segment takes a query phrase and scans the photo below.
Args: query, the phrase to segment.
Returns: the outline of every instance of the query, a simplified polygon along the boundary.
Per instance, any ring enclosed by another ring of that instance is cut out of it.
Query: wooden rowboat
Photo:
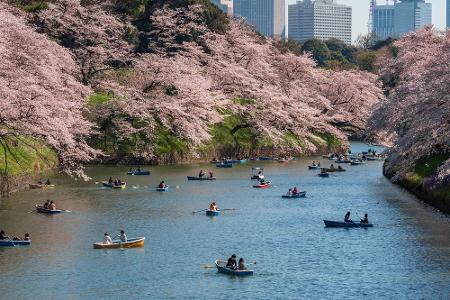
[[[55,188],[55,185],[51,184],[52,185],[40,184],[31,184],[29,185],[30,189],[42,189]]]
[[[357,227],[362,228],[373,227],[373,224],[369,223],[353,222],[343,222],[335,221],[323,220],[325,225],[325,227],[344,228],[353,228]]]
[[[137,238],[132,238],[127,240],[127,242],[122,242],[115,240],[114,240],[112,244],[103,244],[102,242],[96,243],[93,244],[94,249],[114,249],[125,248],[129,248],[144,247],[145,237],[139,237]]]
[[[63,212],[65,211],[60,209],[52,210],[44,208],[42,205],[35,204],[37,205],[35,205],[37,212],[47,214],[58,214]]]
[[[26,246],[31,244],[31,240],[11,240],[7,239],[5,240],[0,240],[0,247],[7,247],[22,246]]]
[[[238,276],[246,276],[253,275],[253,270],[234,270],[226,267],[227,263],[226,261],[216,260],[215,263],[218,272],[229,275]]]
[[[206,215],[209,216],[217,216],[221,213],[218,211],[206,210]]]
[[[263,184],[253,185],[254,188],[266,188],[270,187],[271,182],[267,182]]]
[[[306,193],[307,192],[303,191],[296,194],[288,195],[282,195],[282,198],[302,198],[306,197]]]
[[[192,181],[204,181],[211,180],[209,181],[216,180],[216,178],[214,177],[199,177],[191,176],[187,176],[187,180]]]

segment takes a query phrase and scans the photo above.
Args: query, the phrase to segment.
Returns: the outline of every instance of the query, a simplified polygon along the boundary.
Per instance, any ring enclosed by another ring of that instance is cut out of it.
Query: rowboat
[[[110,183],[106,181],[102,181],[102,183],[104,187],[108,187],[114,189],[125,189],[126,187],[126,183],[124,182],[119,185],[115,185],[114,183]]]
[[[234,270],[226,267],[227,263],[226,261],[216,260],[215,263],[216,267],[218,270],[218,272],[229,275],[240,276],[246,276],[253,275],[253,270]]]
[[[169,187],[170,186],[166,186],[162,188],[158,187],[157,186],[156,191],[163,192],[168,191]]]
[[[243,164],[241,163],[246,163],[247,161],[247,159],[241,159],[239,160],[226,160],[226,163],[230,163],[232,164],[239,163]]]
[[[31,244],[31,240],[11,240],[7,239],[9,240],[0,240],[0,247],[7,247],[22,246],[26,246]]]
[[[53,188],[56,186],[52,184],[49,185],[45,184],[31,184],[29,185],[30,189],[44,189]]]
[[[328,173],[318,173],[317,175],[320,177],[328,177],[331,175]]]
[[[127,240],[127,242],[123,242],[116,240],[114,240],[112,244],[105,244],[101,242],[93,244],[94,249],[112,249],[125,248],[129,248],[144,247],[145,237],[139,237],[137,238],[132,238]]]
[[[288,195],[282,195],[282,198],[301,198],[306,197],[306,192],[304,191],[302,192],[300,192],[296,194]]]
[[[232,168],[233,166],[233,164],[229,163],[219,163],[221,164],[216,164],[216,167],[219,168]]]
[[[266,188],[270,187],[271,182],[267,182],[263,184],[253,185],[254,188]]]
[[[56,214],[64,212],[65,211],[60,209],[52,210],[44,208],[42,205],[35,204],[37,205],[35,205],[37,212],[47,214]]]
[[[381,161],[385,159],[384,157],[374,157],[368,156],[367,155],[366,160],[371,161]]]
[[[346,170],[347,169],[339,168],[325,168],[325,171],[328,172],[345,172]]]
[[[315,169],[319,169],[322,167],[318,166],[308,166],[308,169],[311,170]]]
[[[131,171],[127,172],[128,175],[141,176],[146,175],[150,175],[150,172],[152,171]]]
[[[361,161],[351,161],[351,165],[364,165],[365,163]]]
[[[269,157],[263,156],[258,158],[260,159],[258,160],[278,160],[278,158],[273,157]]]
[[[351,163],[351,160],[336,160],[335,163]]]
[[[212,180],[216,180],[216,178],[214,177],[199,177],[191,176],[187,176],[187,180],[192,181],[197,181]]]
[[[353,222],[343,222],[335,221],[323,220],[325,225],[325,227],[330,227],[349,228],[353,228],[358,227],[362,228],[373,227],[373,224],[369,223]]]
[[[221,213],[218,211],[206,210],[206,215],[209,216],[217,216]]]

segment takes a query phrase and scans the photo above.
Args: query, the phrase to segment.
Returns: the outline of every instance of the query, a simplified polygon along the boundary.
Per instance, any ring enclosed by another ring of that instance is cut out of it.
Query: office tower
[[[390,37],[400,37],[409,32],[417,30],[427,25],[432,24],[432,3],[427,3],[423,0],[401,0],[403,1],[393,3],[395,5],[378,5],[373,8],[372,13],[372,29],[380,40]]]
[[[217,6],[223,11],[229,15],[232,15],[233,13],[233,0],[211,0],[211,2]]]
[[[289,38],[295,40],[302,42],[314,38],[324,40],[335,38],[341,40],[347,44],[351,44],[352,30],[352,7],[339,4],[334,0],[318,0],[314,1],[308,0],[304,0],[288,6],[288,24]]]
[[[446,3],[446,22],[447,28],[450,28],[450,0],[447,0]]]
[[[284,38],[285,34],[285,0],[233,0],[233,15],[236,17],[241,17],[247,20],[247,22],[254,26],[261,34],[268,36],[280,38]]]

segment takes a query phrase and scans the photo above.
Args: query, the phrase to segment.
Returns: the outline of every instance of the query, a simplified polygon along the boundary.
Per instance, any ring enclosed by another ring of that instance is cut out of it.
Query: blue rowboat
[[[206,181],[210,180],[208,181],[216,180],[216,178],[214,177],[208,177],[204,176],[204,177],[187,176],[187,180],[192,181]]]
[[[130,171],[126,173],[129,175],[141,176],[150,175],[150,172],[152,171]]]
[[[232,168],[233,166],[233,164],[229,163],[219,163],[221,164],[216,164],[216,167],[219,168]]]
[[[218,211],[217,211],[206,210],[206,215],[209,216],[217,216],[221,213]]]
[[[7,239],[9,240],[0,240],[0,247],[7,247],[22,246],[26,246],[31,244],[31,241],[29,240],[11,240]]]
[[[247,161],[247,159],[243,159],[239,160],[228,160],[225,162],[233,164],[239,163],[243,164],[241,163],[246,163]]]
[[[106,181],[102,181],[102,185],[105,187],[111,188],[114,189],[124,189],[126,188],[126,184],[127,183],[123,182],[119,185],[115,185],[114,183],[109,183]]]
[[[300,192],[296,194],[288,195],[282,195],[282,198],[302,198],[306,197],[306,192],[304,191],[302,192]]]
[[[169,190],[169,186],[167,186],[163,188],[158,187],[157,186],[156,191],[160,192],[164,192]]]
[[[308,166],[308,169],[311,170],[315,169],[319,169],[322,167],[318,166]]]
[[[344,228],[362,228],[373,227],[373,224],[369,223],[353,222],[343,222],[335,221],[323,220],[325,225],[325,227]]]
[[[317,175],[320,177],[328,177],[331,175],[328,173],[318,173]]]
[[[263,157],[259,157],[259,160],[278,160],[278,158],[271,157],[261,156]]]
[[[215,263],[216,267],[218,270],[218,272],[229,275],[238,276],[246,276],[253,275],[253,270],[234,270],[226,267],[227,263],[226,261],[216,260]]]
[[[351,161],[351,165],[364,165],[365,163],[361,161]]]
[[[47,209],[45,208],[41,205],[35,205],[37,212],[47,214],[56,214],[64,212],[64,210],[59,209],[53,210]]]

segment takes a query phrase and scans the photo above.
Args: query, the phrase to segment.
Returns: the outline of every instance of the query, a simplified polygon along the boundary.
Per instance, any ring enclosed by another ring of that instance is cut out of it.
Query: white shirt
[[[112,240],[110,236],[109,235],[105,235],[104,237],[103,244],[112,244]]]
[[[121,242],[127,242],[127,238],[126,234],[121,234],[120,237]]]

